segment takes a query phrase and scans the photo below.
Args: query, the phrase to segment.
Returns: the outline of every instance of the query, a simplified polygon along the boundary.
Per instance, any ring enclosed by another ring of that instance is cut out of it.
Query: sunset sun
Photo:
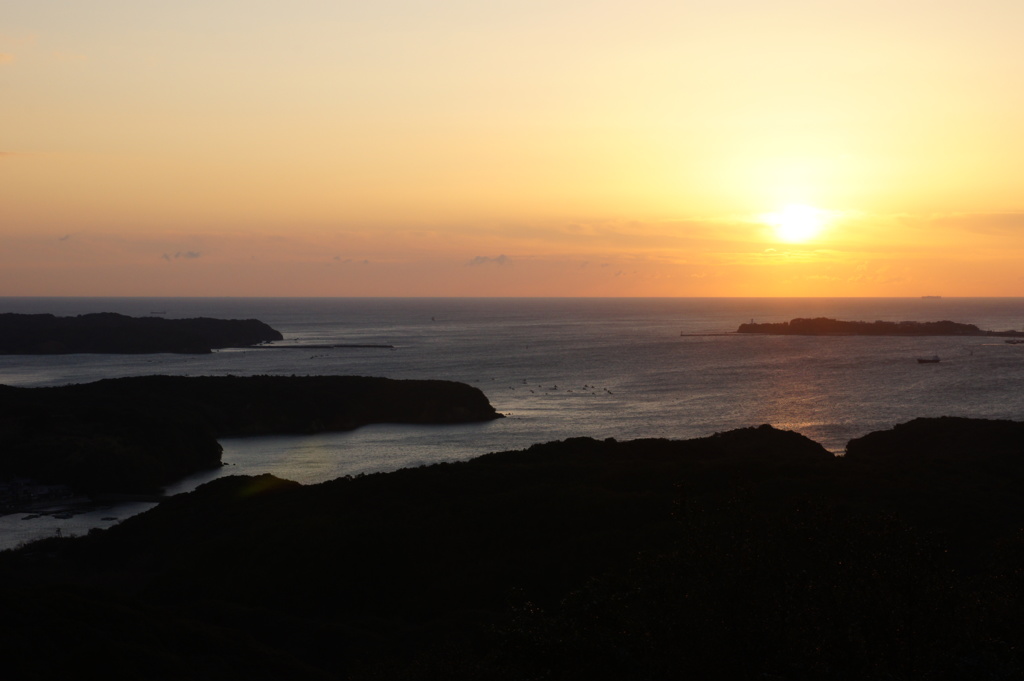
[[[801,243],[814,239],[827,224],[827,212],[815,207],[801,204],[790,204],[777,211],[762,216],[762,221],[773,228],[776,237],[783,241],[791,243]]]

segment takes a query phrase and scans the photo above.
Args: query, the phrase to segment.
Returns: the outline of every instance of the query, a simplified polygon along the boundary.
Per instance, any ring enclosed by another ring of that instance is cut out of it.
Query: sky
[[[6,0],[0,8],[0,296],[1024,296],[1024,3],[1019,0],[374,0],[176,0]]]

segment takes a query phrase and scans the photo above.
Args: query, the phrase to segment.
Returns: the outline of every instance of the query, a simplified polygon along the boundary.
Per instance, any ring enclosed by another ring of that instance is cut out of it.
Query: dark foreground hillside
[[[1021,541],[1024,423],[924,418],[851,443],[848,456],[839,460],[803,436],[762,426],[690,441],[574,439],[453,463],[303,486],[266,476],[222,478],[86,539],[47,540],[0,556],[0,656],[8,678],[257,679],[1009,679],[1022,677],[1024,545]]]

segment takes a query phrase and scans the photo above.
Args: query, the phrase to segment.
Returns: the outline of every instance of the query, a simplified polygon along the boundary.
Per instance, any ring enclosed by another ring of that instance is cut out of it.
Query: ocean
[[[982,337],[748,336],[733,333],[742,322],[778,322],[801,316],[870,321],[957,321],[989,330],[1024,329],[1024,298],[659,298],[655,299],[95,298],[0,298],[0,312],[75,314],[112,311],[134,316],[256,318],[279,330],[286,338],[271,349],[231,349],[204,355],[138,355],[0,356],[0,383],[17,386],[49,386],[134,375],[356,375],[457,380],[480,388],[505,418],[487,423],[450,426],[371,425],[348,433],[223,439],[223,469],[190,478],[168,488],[169,494],[187,491],[217,475],[269,473],[309,485],[338,477],[469,458],[577,436],[623,440],[649,437],[687,439],[764,423],[802,433],[839,455],[850,439],[918,417],[949,415],[1020,420],[1024,412],[1024,346]],[[53,533],[74,534],[109,525],[152,505],[138,503],[105,508],[76,507],[70,519],[47,514],[25,521],[22,513],[0,517],[0,549]],[[940,356],[938,364],[918,364],[917,356]],[[303,347],[333,344],[389,346],[331,348]]]

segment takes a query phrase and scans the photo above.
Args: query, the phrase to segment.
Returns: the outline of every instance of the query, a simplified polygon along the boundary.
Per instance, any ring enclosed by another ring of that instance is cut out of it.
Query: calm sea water
[[[0,298],[0,312],[46,312],[64,316],[109,310],[135,316],[258,318],[284,333],[280,349],[226,350],[203,356],[147,355],[0,356],[0,383],[22,386],[48,386],[133,375],[357,374],[401,378],[444,378],[476,385],[507,418],[485,424],[433,426],[372,425],[350,433],[223,440],[225,468],[172,486],[169,492],[188,490],[216,475],[269,473],[308,484],[340,476],[453,460],[574,436],[626,439],[645,437],[690,438],[763,423],[800,432],[839,454],[849,439],[921,416],[951,415],[1017,419],[1024,417],[1024,347],[984,338],[759,337],[730,335],[742,321],[768,322],[822,316],[853,320],[954,320],[993,330],[1024,329],[1024,299],[819,299],[454,299]],[[60,520],[47,516],[28,521],[8,516],[0,518],[0,548],[61,529],[67,534],[106,524],[146,506],[133,505]],[[341,343],[390,345],[394,347],[317,349],[300,346]],[[939,364],[917,364],[917,356],[940,355]]]

